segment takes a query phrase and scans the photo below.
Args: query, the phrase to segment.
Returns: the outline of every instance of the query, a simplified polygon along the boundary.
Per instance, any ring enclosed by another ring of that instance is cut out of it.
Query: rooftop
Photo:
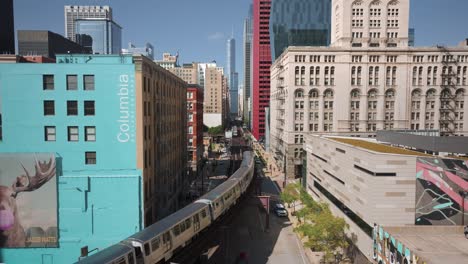
[[[468,258],[468,239],[465,238],[462,226],[410,226],[406,227],[385,227],[384,229],[397,240],[399,241],[411,250],[414,254],[418,256],[428,264],[466,263]]]
[[[365,140],[348,138],[328,137],[328,138],[333,140],[339,142],[355,146],[361,148],[376,152],[392,154],[406,155],[417,156],[432,156],[427,154],[420,152],[409,150],[403,148],[395,147],[376,142],[372,142]]]

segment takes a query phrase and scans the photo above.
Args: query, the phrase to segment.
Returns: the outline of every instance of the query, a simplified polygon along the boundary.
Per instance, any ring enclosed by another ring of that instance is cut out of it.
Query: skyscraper
[[[236,56],[235,49],[235,40],[233,36],[227,40],[227,74],[229,86],[230,100],[230,114],[237,117],[238,109],[238,73],[236,72],[235,57]]]
[[[122,28],[113,21],[108,19],[94,18],[89,19],[80,19],[76,20],[75,24],[76,36],[76,42],[82,46],[91,50],[93,54],[120,54],[122,45],[121,46],[122,38],[121,32]]]
[[[269,23],[270,17],[271,0],[254,0],[253,11],[253,58],[252,69],[253,83],[252,87],[253,91],[252,102],[252,124],[253,122],[252,130],[253,136],[258,140],[264,137],[266,128],[265,119],[265,108],[269,107],[270,95],[270,72],[271,60]]]
[[[276,60],[288,46],[327,46],[330,41],[331,0],[276,0],[272,2],[271,11],[270,28],[272,52],[272,61]]]
[[[243,46],[244,44],[244,88],[243,92],[244,96],[243,97],[243,114],[244,122],[251,126],[251,114],[250,110],[251,108],[249,104],[251,96],[252,90],[251,88],[252,84],[252,32],[252,25],[253,7],[254,6],[250,5],[249,12],[247,17],[244,21]]]
[[[76,36],[75,21],[79,19],[94,18],[108,19],[112,20],[112,11],[111,7],[107,6],[65,6],[64,10],[65,22],[65,36],[71,40],[76,41]]]
[[[0,6],[0,54],[15,54],[14,28],[13,2],[13,0],[4,0]]]

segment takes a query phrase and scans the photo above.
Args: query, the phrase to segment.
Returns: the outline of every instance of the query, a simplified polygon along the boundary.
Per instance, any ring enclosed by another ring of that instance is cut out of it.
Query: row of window
[[[54,126],[45,126],[44,129],[44,140],[49,142],[54,141],[56,141],[56,127]],[[79,140],[79,127],[77,126],[68,126],[67,129],[68,141],[71,142],[78,142]],[[85,141],[89,142],[93,142],[96,141],[96,127],[94,126],[85,126],[84,129]]]
[[[55,114],[55,101],[53,100],[44,100],[43,103],[43,112],[45,116],[54,116]],[[94,116],[95,114],[95,101],[85,101],[83,102],[84,114],[86,116]],[[70,116],[77,116],[79,111],[78,110],[78,101],[71,100],[73,101],[67,101],[67,115]]]
[[[95,90],[95,80],[94,75],[83,75],[83,90],[87,91],[94,90]],[[66,89],[69,90],[78,90],[78,75],[66,75]],[[54,90],[55,88],[55,76],[53,75],[43,75],[43,90]]]

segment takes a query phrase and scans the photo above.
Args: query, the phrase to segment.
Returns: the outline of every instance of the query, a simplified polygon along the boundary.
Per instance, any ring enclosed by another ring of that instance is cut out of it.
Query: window
[[[188,134],[193,134],[193,128],[194,127],[190,126],[188,128]]]
[[[46,116],[53,115],[51,116],[55,115],[55,105],[53,100],[45,100],[44,103],[44,115]]]
[[[96,130],[95,126],[86,126],[85,129],[85,141],[96,141]]]
[[[74,142],[79,140],[79,134],[78,127],[76,126],[69,126],[68,129],[68,141],[72,141]]]
[[[85,152],[85,164],[96,164],[96,152]]]
[[[77,75],[67,75],[66,78],[67,84],[67,88],[65,89],[70,90],[77,90]]]
[[[94,116],[95,114],[95,102],[93,101],[84,101],[84,112],[85,116]]]
[[[43,75],[43,90],[54,90],[54,75]]]
[[[190,113],[188,115],[188,120],[189,122],[193,122],[193,115],[194,114]]]
[[[45,136],[45,141],[56,141],[56,127],[54,126],[47,126],[44,128]]]
[[[95,84],[94,75],[85,75],[83,76],[84,84],[84,90],[95,90]]]
[[[78,115],[78,102],[76,101],[67,101],[67,115],[70,116],[74,116]]]

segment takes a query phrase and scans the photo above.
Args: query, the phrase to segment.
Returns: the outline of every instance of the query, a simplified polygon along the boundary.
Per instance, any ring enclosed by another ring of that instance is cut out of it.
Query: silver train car
[[[94,263],[105,264],[150,264],[163,263],[167,261],[179,250],[186,246],[201,232],[207,228],[230,209],[234,205],[246,191],[252,180],[254,172],[254,154],[250,151],[243,152],[243,160],[238,170],[226,181],[196,201],[122,241],[95,254],[85,258],[77,263],[82,264]]]

